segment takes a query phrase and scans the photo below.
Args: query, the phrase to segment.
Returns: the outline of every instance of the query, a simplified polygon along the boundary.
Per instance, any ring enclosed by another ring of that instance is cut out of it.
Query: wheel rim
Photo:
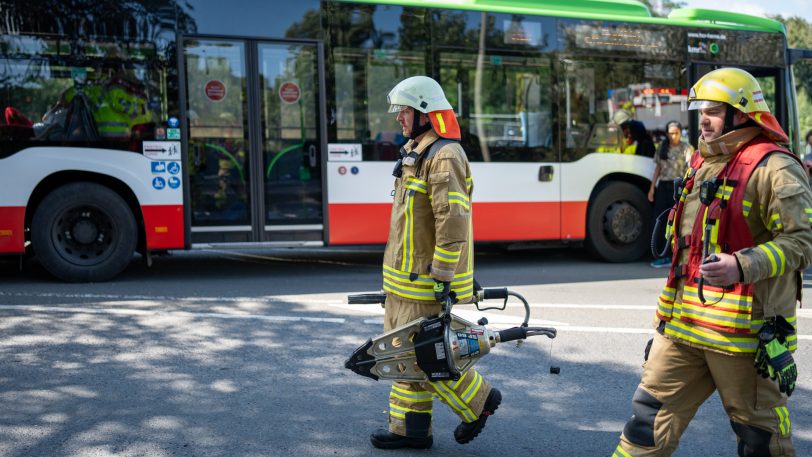
[[[634,242],[641,236],[643,228],[643,222],[640,212],[632,205],[627,202],[620,201],[616,201],[607,208],[604,219],[604,231],[611,242],[622,244],[629,244]]]
[[[99,264],[107,259],[113,254],[115,241],[117,237],[117,230],[114,220],[105,212],[95,207],[89,206],[77,206],[65,210],[56,218],[51,231],[52,242],[60,256],[67,261],[77,265],[87,266]]]

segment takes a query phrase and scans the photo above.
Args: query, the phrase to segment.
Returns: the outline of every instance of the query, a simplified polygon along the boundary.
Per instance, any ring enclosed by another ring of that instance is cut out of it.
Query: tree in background
[[[798,112],[800,126],[802,135],[812,128],[812,61],[808,60],[801,60],[794,65],[794,73],[797,96]],[[787,30],[788,44],[789,48],[799,48],[812,49],[812,25],[804,19],[799,17],[784,18],[780,16],[775,16],[774,19],[778,20],[784,24]]]

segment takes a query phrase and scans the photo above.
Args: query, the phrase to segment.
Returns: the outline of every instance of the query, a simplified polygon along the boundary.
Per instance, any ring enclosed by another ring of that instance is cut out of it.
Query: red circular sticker
[[[282,101],[290,104],[298,102],[300,98],[301,92],[299,87],[296,83],[292,82],[286,82],[280,85],[279,92],[279,96]]]
[[[226,95],[226,87],[222,81],[216,80],[209,80],[206,84],[204,88],[204,92],[207,98],[214,102],[218,102],[223,100]]]
[[[345,175],[347,171],[346,167],[344,166],[340,166],[338,169],[338,173],[341,175]]]

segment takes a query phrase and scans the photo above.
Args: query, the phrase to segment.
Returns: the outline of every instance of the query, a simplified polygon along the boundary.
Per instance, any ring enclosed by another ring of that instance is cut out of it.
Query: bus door
[[[460,122],[463,146],[470,159],[474,181],[474,236],[477,241],[556,240],[561,238],[560,213],[560,166],[554,144],[552,115],[555,96],[552,82],[553,72],[551,59],[537,55],[487,53],[481,56],[475,51],[440,49],[438,53],[440,83]]]
[[[185,87],[189,174],[192,243],[231,243],[262,242],[273,245],[321,244],[324,238],[322,177],[323,95],[320,90],[321,46],[315,43],[200,37],[183,39]]]
[[[791,132],[788,97],[788,83],[785,83],[787,76],[785,69],[771,67],[750,67],[737,65],[736,67],[746,70],[754,76],[758,81],[764,97],[772,113],[787,134]],[[692,85],[708,72],[727,65],[722,65],[693,62],[690,66],[690,80]],[[691,112],[690,119],[690,134],[691,144],[697,145],[699,136],[698,117],[697,112]]]

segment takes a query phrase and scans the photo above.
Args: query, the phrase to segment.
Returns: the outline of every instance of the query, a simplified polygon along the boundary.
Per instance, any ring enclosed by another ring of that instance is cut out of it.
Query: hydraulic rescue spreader
[[[475,304],[478,310],[505,310],[509,296],[517,297],[524,304],[525,316],[522,325],[498,331],[486,329],[487,321],[483,316],[476,325],[451,313],[453,301],[450,297],[443,305],[443,311],[436,317],[426,317],[420,318],[371,339],[355,350],[344,366],[358,374],[377,380],[382,379],[411,382],[457,380],[496,344],[525,339],[530,336],[545,335],[552,339],[558,334],[554,327],[528,327],[530,308],[527,301],[519,294],[504,288],[488,288],[477,290]],[[368,304],[385,303],[385,293],[350,295],[347,300],[351,304]],[[504,299],[503,305],[495,307],[480,307],[480,301],[489,299]],[[559,373],[559,367],[551,367],[551,373]]]

